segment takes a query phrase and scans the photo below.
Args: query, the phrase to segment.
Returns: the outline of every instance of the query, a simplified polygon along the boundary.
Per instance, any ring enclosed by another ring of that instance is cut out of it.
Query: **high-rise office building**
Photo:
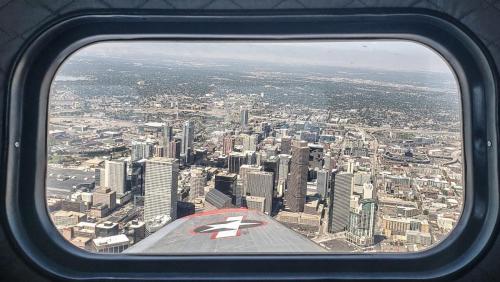
[[[363,199],[358,207],[350,212],[349,222],[346,235],[347,240],[358,245],[365,246],[373,245],[374,241],[375,216],[376,208],[376,202],[372,199]]]
[[[192,169],[191,171],[190,186],[189,199],[192,201],[198,197],[203,196],[204,194],[204,189],[206,185],[206,177],[202,169]]]
[[[181,141],[177,139],[175,139],[170,142],[168,147],[167,148],[167,157],[170,158],[180,159],[181,147]]]
[[[234,206],[236,207],[240,207],[242,206],[243,198],[243,186],[241,181],[237,180],[235,188],[235,197]]]
[[[123,195],[126,191],[126,187],[127,167],[125,162],[121,161],[105,161],[105,168],[104,187],[109,188],[114,191],[119,195]]]
[[[147,227],[154,224],[154,221],[160,217],[167,218],[167,221],[176,219],[177,205],[177,199],[178,179],[179,167],[178,163],[175,159],[163,158],[154,158],[146,161],[145,182],[145,193],[144,214],[144,218]]]
[[[349,159],[347,165],[347,173],[349,173],[353,174],[354,172],[354,161],[353,159]]]
[[[243,146],[243,150],[246,151],[257,151],[258,137],[257,135],[253,134],[254,135],[243,134],[241,135]]]
[[[261,125],[261,132],[265,139],[266,138],[270,135],[270,134],[272,130],[272,129],[268,122],[262,122]]]
[[[242,184],[242,191],[243,195],[246,195],[247,190],[248,186],[247,175],[249,172],[261,171],[262,167],[258,166],[248,165],[242,165],[240,168],[240,176]]]
[[[278,179],[281,180],[286,181],[286,178],[287,180],[290,169],[290,167],[291,155],[281,154],[277,157],[279,157],[279,174]]]
[[[292,141],[291,137],[287,136],[283,136],[281,139],[281,148],[280,152],[281,154],[285,154],[290,155],[291,153],[291,147]]]
[[[230,135],[225,135],[223,139],[223,155],[228,155],[233,151],[234,143],[234,138]]]
[[[329,185],[330,181],[329,180],[330,176],[330,172],[328,170],[324,169],[317,171],[317,190],[323,199],[324,198],[327,196],[328,188],[329,190]]]
[[[249,117],[248,110],[242,107],[241,109],[240,107],[240,124],[243,129],[244,129],[248,127]]]
[[[131,184],[131,189],[137,193],[139,195],[144,195],[144,181],[145,163],[145,159],[144,161],[132,162],[131,167],[131,178],[130,176]]]
[[[323,168],[328,171],[331,172],[334,167],[333,166],[334,162],[331,160],[333,160],[330,152],[326,152],[324,156],[324,163]]]
[[[277,195],[278,197],[282,197],[284,195],[287,183],[289,171],[290,171],[290,165],[291,155],[281,154],[279,156],[278,154],[279,160],[279,168],[277,190]]]
[[[245,151],[245,156],[246,154],[247,163],[245,164],[252,165],[256,165],[257,163],[257,153],[254,151]]]
[[[261,164],[263,168],[263,171],[269,172],[273,173],[273,192],[277,186],[278,182],[279,164],[279,158],[276,156],[271,156],[262,162]]]
[[[289,210],[293,212],[303,212],[304,208],[305,201],[307,189],[307,182],[309,158],[309,148],[306,141],[300,141],[292,146],[292,151],[291,166],[287,189],[285,196],[286,205]]]
[[[229,154],[228,163],[228,167],[229,173],[234,173],[239,174],[240,168],[243,165],[247,163],[246,156],[245,154],[236,152],[234,152]]]
[[[162,145],[155,145],[154,148],[154,156],[157,157],[166,157],[166,148]]]
[[[232,201],[233,206],[237,201],[239,197],[241,200],[241,194],[238,194],[237,187],[237,175],[232,173],[229,173],[225,174],[219,174],[215,176],[215,189],[221,192],[230,197]]]
[[[351,189],[353,178],[353,174],[350,173],[340,172],[331,177],[334,178],[334,183],[332,187],[333,197],[331,203],[329,203],[331,211],[330,214],[328,230],[330,233],[334,233],[338,232],[345,231],[348,225],[349,221],[350,205],[351,193]]]
[[[194,132],[194,124],[192,121],[188,120],[183,124],[182,139],[181,150],[180,154],[184,154],[186,163],[189,163],[190,158],[190,154],[194,153],[193,152]]]
[[[102,169],[100,168],[96,168],[94,172],[95,183],[95,187],[100,187],[101,185],[101,177],[105,176],[102,174],[104,174]]]
[[[151,157],[152,157],[153,151],[153,143],[142,141],[134,141],[132,142],[131,157],[131,161],[137,161],[143,159],[147,159]]]
[[[272,211],[273,187],[273,172],[258,171],[260,172],[248,172],[246,178],[247,176],[247,195],[252,196],[265,197],[265,205],[264,212],[270,215]]]
[[[193,164],[196,165],[201,166],[205,166],[207,161],[207,157],[208,153],[207,149],[203,148],[198,148],[200,149],[195,149],[193,159]]]
[[[163,131],[163,144],[161,144],[165,147],[168,147],[168,144],[172,141],[174,137],[173,128],[172,126],[167,124],[167,125],[164,126]]]
[[[320,144],[310,144],[309,147],[309,165],[312,169],[316,168],[320,169],[323,168],[324,150],[323,146]]]

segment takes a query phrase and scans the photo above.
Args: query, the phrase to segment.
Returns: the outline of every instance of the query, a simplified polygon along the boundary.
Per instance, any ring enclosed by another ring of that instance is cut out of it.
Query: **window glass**
[[[49,105],[46,189],[47,205],[52,221],[64,238],[79,248],[93,252],[112,254],[326,253],[413,252],[424,250],[444,240],[460,219],[463,203],[461,99],[455,76],[445,61],[431,49],[417,43],[404,41],[176,42],[144,42],[102,42],[80,49],[62,64],[52,83]]]

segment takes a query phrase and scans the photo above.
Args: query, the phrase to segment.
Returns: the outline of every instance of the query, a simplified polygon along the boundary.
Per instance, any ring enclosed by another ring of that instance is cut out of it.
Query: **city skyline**
[[[63,236],[81,249],[104,253],[124,253],[327,252],[363,253],[376,252],[414,252],[424,250],[444,240],[460,219],[463,203],[461,100],[453,73],[406,72],[417,60],[429,66],[447,66],[440,57],[422,46],[406,42],[378,41],[374,42],[282,42],[189,44],[185,43],[101,43],[79,51],[64,63],[52,84],[49,105],[47,182],[47,203],[53,222]],[[402,72],[366,70],[366,63],[373,65],[380,59],[390,69],[395,55]],[[363,71],[333,66],[332,56],[341,56],[356,63]]]

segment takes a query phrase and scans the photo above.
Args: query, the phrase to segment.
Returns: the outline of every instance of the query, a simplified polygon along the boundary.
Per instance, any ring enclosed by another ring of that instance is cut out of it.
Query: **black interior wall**
[[[500,1],[488,0],[479,1],[457,0],[444,1],[410,0],[339,0],[335,1],[321,0],[196,0],[185,0],[134,0],[130,1],[112,0],[97,0],[93,1],[81,0],[0,0],[0,112],[2,116],[0,120],[0,141],[1,145],[0,158],[0,172],[4,172],[6,144],[1,140],[5,140],[5,113],[7,85],[12,63],[16,55],[27,42],[44,26],[60,18],[74,14],[100,12],[130,12],[153,9],[158,12],[186,14],[215,12],[220,13],[299,12],[322,9],[345,9],[362,10],[368,8],[406,8],[425,9],[445,14],[457,20],[483,43],[499,70],[500,64]],[[32,269],[17,253],[6,238],[3,225],[0,229],[0,281],[41,281],[46,279]],[[497,281],[500,276],[500,241],[497,236],[493,247],[471,270],[462,277],[462,281]],[[0,224],[5,222],[4,205],[9,203],[0,201]],[[0,199],[4,199],[4,176],[0,174]]]

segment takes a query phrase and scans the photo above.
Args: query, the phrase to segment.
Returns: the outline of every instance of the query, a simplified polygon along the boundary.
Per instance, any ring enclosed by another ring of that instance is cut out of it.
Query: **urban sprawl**
[[[50,100],[48,137],[47,204],[53,222],[62,235],[77,247],[94,252],[119,253],[177,219],[197,213],[226,208],[242,208],[260,211],[331,252],[411,252],[423,250],[443,240],[460,219],[463,202],[462,155],[460,104],[457,90],[406,82],[405,77],[390,82],[370,77],[370,71],[358,77],[356,71],[316,72],[277,66],[243,68],[239,66],[227,67],[176,61],[151,64],[133,60],[122,62],[110,59],[86,58],[74,62],[70,60],[53,83]]]

